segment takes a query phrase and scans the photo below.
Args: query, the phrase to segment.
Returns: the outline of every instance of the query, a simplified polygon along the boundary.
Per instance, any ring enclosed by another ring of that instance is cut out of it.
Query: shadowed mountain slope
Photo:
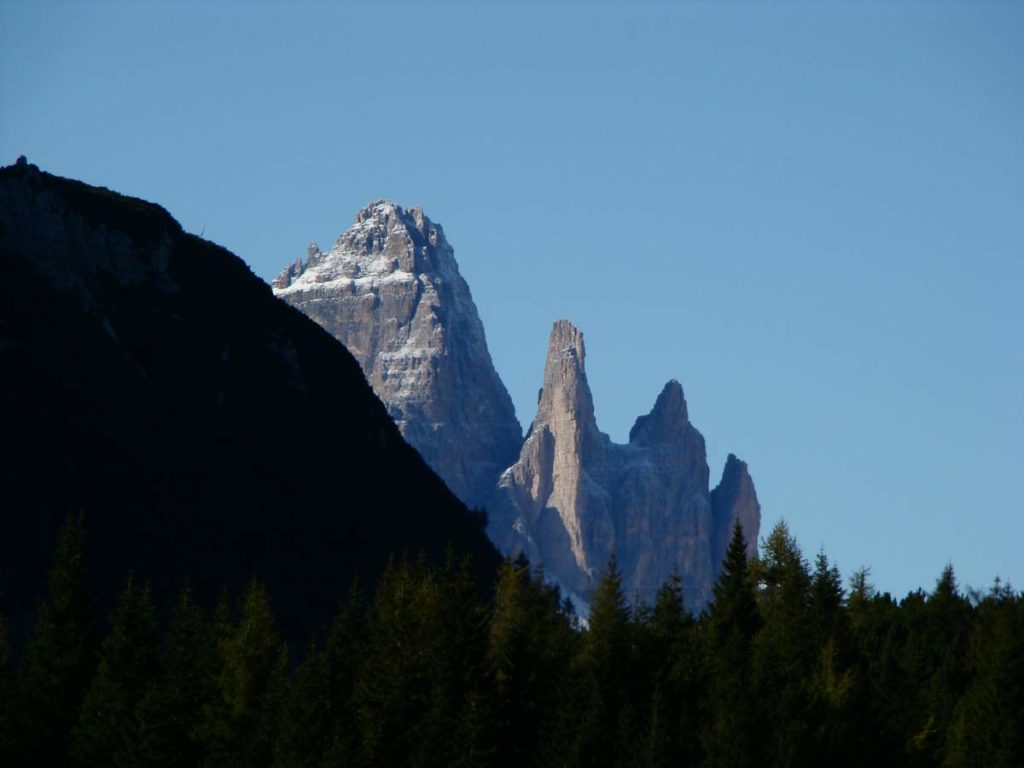
[[[283,626],[295,633],[321,627],[352,579],[373,580],[392,552],[441,559],[447,545],[473,556],[480,581],[487,579],[499,557],[484,535],[483,521],[455,498],[402,437],[347,350],[306,316],[274,298],[270,288],[229,251],[189,234],[161,207],[46,173],[22,161],[0,170],[0,404],[5,429],[0,456],[0,610],[23,626],[41,589],[57,529],[69,512],[84,511],[89,538],[87,552],[101,604],[108,604],[129,569],[152,583],[158,600],[165,600],[186,582],[207,599],[224,587],[236,590],[254,575],[267,581]]]

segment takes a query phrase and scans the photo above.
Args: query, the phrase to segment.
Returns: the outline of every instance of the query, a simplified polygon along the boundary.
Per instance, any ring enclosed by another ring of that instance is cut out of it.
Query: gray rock
[[[418,207],[406,210],[388,201],[376,201],[359,212],[354,223],[326,254],[314,243],[309,246],[306,260],[289,265],[272,283],[275,294],[310,316],[350,350],[403,434],[458,497],[471,506],[483,507],[501,471],[515,460],[522,439],[512,402],[493,366],[477,310],[440,225],[431,221]]]
[[[364,208],[328,253],[311,243],[306,258],[289,265],[273,282],[275,294],[302,310],[349,348],[406,438],[465,503],[489,511],[488,533],[504,554],[524,553],[556,582],[586,603],[611,554],[616,553],[628,595],[650,602],[673,570],[682,577],[686,602],[693,609],[706,604],[734,520],[743,523],[751,553],[755,551],[761,512],[746,465],[731,456],[720,486],[711,494],[704,438],[690,422],[683,388],[674,380],[665,385],[650,413],[638,418],[625,445],[615,444],[598,429],[586,373],[583,334],[566,320],[557,321],[552,329],[536,415],[524,442],[510,399],[493,367],[477,311],[442,230],[417,208],[407,210],[380,200]]]
[[[734,454],[729,454],[720,483],[711,493],[711,497],[715,526],[712,542],[712,553],[717,568],[723,560],[731,537],[734,524],[739,522],[743,530],[746,541],[748,557],[752,557],[756,554],[760,524],[760,505],[758,501],[755,488],[746,463],[740,460]]]
[[[585,350],[581,332],[562,319],[552,329],[537,413],[516,463],[503,472],[490,506],[489,534],[504,552],[523,552],[533,561],[542,563],[547,575],[586,602],[610,556],[615,552],[628,595],[651,603],[659,587],[675,571],[682,577],[685,599],[692,609],[705,605],[717,572],[717,531],[729,527],[736,514],[756,532],[760,518],[752,483],[741,461],[727,466],[728,483],[722,485],[720,514],[713,508],[704,438],[690,422],[682,386],[676,381],[667,382],[650,413],[637,419],[626,445],[615,444],[598,429],[585,372]],[[718,515],[733,516],[719,521]]]

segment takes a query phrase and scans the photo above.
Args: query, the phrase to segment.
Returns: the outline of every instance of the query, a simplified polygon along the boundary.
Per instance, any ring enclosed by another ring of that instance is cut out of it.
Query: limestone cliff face
[[[760,516],[749,475],[730,464],[721,495],[721,514],[734,517],[720,521],[712,504],[704,438],[690,422],[682,385],[670,380],[658,397],[650,413],[637,419],[626,445],[616,444],[598,430],[584,366],[585,354],[582,333],[565,320],[556,322],[551,334],[542,390],[536,415],[517,462],[503,473],[490,507],[490,535],[504,552],[522,551],[567,589],[586,599],[612,553],[616,554],[627,594],[651,601],[659,587],[674,570],[682,576],[686,600],[692,608],[706,603],[717,569],[716,531],[730,528],[736,514],[756,531]]]
[[[431,221],[420,208],[404,209],[388,201],[376,201],[359,212],[354,223],[326,254],[312,243],[305,259],[289,266],[272,282],[275,294],[305,313],[343,343],[359,362],[367,378],[403,434],[458,497],[471,506],[483,507],[501,471],[515,460],[522,436],[510,397],[494,369],[475,304],[440,225]]]
[[[584,368],[585,352],[582,333],[565,320],[556,322],[551,332],[542,388],[535,418],[517,460],[500,477],[498,492],[489,505],[489,534],[503,552],[522,551],[568,588],[582,595],[589,588],[594,574],[602,567],[615,541],[611,497],[592,472],[602,472],[609,439],[597,430],[592,399]]]

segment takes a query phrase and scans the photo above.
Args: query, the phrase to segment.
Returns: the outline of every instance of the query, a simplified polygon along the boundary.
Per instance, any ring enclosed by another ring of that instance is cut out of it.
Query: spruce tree
[[[926,599],[918,621],[911,624],[908,642],[910,659],[908,669],[914,688],[919,694],[915,703],[912,746],[921,763],[938,764],[944,760],[948,733],[957,702],[966,690],[969,680],[965,662],[971,630],[973,612],[966,598],[960,594],[952,564],[948,564],[943,570],[932,593]]]
[[[830,563],[826,553],[821,549],[815,559],[815,567],[810,586],[810,603],[815,643],[820,647],[828,640],[845,632],[847,619],[844,609],[845,596],[842,584],[842,578],[838,568]]]
[[[205,748],[202,731],[203,713],[211,707],[215,691],[216,677],[216,650],[211,629],[203,612],[195,602],[190,591],[186,589],[182,593],[175,607],[166,640],[160,679],[152,692],[139,704],[141,750],[147,764],[156,768],[188,768],[200,764]]]
[[[442,634],[441,607],[441,587],[435,574],[409,564],[392,562],[380,580],[368,617],[366,650],[356,685],[356,707],[364,754],[369,763],[385,765],[411,762],[419,758],[425,765],[443,764],[445,755],[440,745],[430,742],[428,735],[434,734],[434,724],[429,716],[434,714],[437,691],[434,674],[441,645],[446,641]]]
[[[817,660],[818,650],[815,646],[811,610],[811,579],[804,556],[784,520],[776,524],[763,544],[757,574],[760,589],[758,595],[764,624],[754,644],[754,666],[755,686],[766,724],[766,742],[761,746],[773,764],[788,766],[808,764],[810,733],[817,725],[813,705],[810,675]]]
[[[11,665],[10,647],[5,623],[0,616],[0,765],[13,765],[16,754],[16,731],[14,719],[16,710],[14,677]]]
[[[84,563],[84,521],[81,515],[69,517],[59,535],[53,564],[49,577],[47,597],[39,608],[34,635],[28,648],[24,673],[21,677],[19,724],[24,760],[29,765],[51,766],[65,764],[69,761],[72,730],[77,721],[82,699],[95,671],[97,662],[97,633]]]
[[[361,764],[362,753],[354,707],[354,688],[363,649],[366,608],[362,594],[357,585],[353,585],[346,603],[334,621],[322,647],[314,644],[296,673],[283,714],[282,733],[283,764],[298,766],[356,766]]]
[[[623,764],[627,756],[627,743],[634,735],[636,712],[631,690],[632,639],[631,615],[622,590],[622,576],[613,553],[593,597],[588,628],[583,638],[581,659],[589,691],[588,701],[581,726],[581,763],[586,764]]]
[[[155,617],[147,588],[141,588],[130,575],[113,614],[110,632],[103,644],[101,658],[97,672],[85,696],[74,735],[73,753],[78,763],[84,766],[116,765],[121,767],[150,765],[141,750],[140,729],[140,705],[153,691],[158,680],[158,641]]]
[[[234,626],[225,626],[223,612],[217,625],[219,671],[213,705],[210,710],[211,722],[207,724],[208,742],[206,764],[210,766],[249,768],[270,765],[276,753],[279,735],[279,717],[286,692],[288,661],[287,649],[277,634],[267,593],[264,585],[254,581],[249,588],[242,603],[240,622]]]
[[[653,608],[643,628],[650,637],[641,647],[645,662],[642,666],[651,681],[646,694],[647,701],[644,758],[641,763],[646,766],[691,765],[699,763],[700,754],[699,728],[702,717],[700,681],[701,667],[694,618],[685,610],[681,579],[678,572],[674,571],[658,591]]]
[[[859,764],[898,765],[907,763],[906,747],[909,737],[907,700],[913,687],[907,677],[903,659],[907,604],[906,600],[901,608],[888,593],[879,594],[871,582],[869,568],[861,568],[851,576],[847,604],[854,654],[854,669],[850,694],[850,706],[855,715],[857,740],[848,751],[860,758]]]
[[[542,571],[531,576],[529,562],[507,559],[500,566],[495,592],[495,604],[489,627],[487,658],[495,758],[498,765],[530,766],[565,764],[570,735],[577,725],[571,718],[568,696],[571,686],[569,663],[575,638],[569,622],[560,609],[560,597],[557,589],[544,584]]]
[[[852,746],[862,738],[863,730],[857,719],[851,694],[854,682],[854,656],[841,576],[837,566],[831,565],[823,550],[816,557],[810,592],[813,646],[817,653],[817,660],[811,676],[811,688],[814,700],[815,717],[812,723],[812,744],[808,752],[812,762],[834,766],[863,765],[862,757]]]
[[[444,570],[429,569],[422,559],[416,564],[391,565],[381,581],[368,619],[366,648],[356,688],[356,703],[365,756],[375,764],[392,764],[398,761],[424,766],[447,766],[470,756],[459,751],[468,747],[475,761],[488,748],[477,726],[488,719],[480,716],[487,701],[479,695],[485,664],[487,624],[467,562],[450,557]],[[455,732],[460,732],[460,740],[452,741]]]
[[[742,528],[737,522],[727,551],[722,572],[713,588],[713,597],[708,614],[709,704],[709,714],[705,724],[703,741],[707,763],[712,768],[742,768],[759,764],[757,756],[761,754],[763,743],[758,725],[759,713],[755,705],[751,668],[752,644],[762,623],[748,561]]]
[[[969,686],[957,704],[953,721],[949,730],[945,765],[951,768],[970,768],[977,765],[992,768],[1016,768],[1024,764],[1024,593],[1016,595],[998,582],[977,607],[977,618],[970,638],[966,661],[972,678]]]

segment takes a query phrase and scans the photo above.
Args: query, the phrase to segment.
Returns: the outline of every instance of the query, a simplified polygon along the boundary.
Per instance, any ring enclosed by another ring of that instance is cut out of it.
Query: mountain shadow
[[[0,610],[23,632],[42,587],[55,536],[69,513],[84,512],[88,561],[101,607],[110,605],[127,571],[152,584],[157,603],[187,584],[208,601],[225,587],[237,593],[253,576],[265,580],[283,628],[291,635],[321,628],[354,578],[372,583],[392,552],[439,561],[448,549],[471,555],[479,582],[490,580],[499,557],[485,536],[483,515],[468,510],[405,442],[348,351],[314,322],[273,296],[270,287],[229,251],[188,233],[160,206],[45,173],[21,159],[0,171],[0,393],[4,438],[0,443]]]

